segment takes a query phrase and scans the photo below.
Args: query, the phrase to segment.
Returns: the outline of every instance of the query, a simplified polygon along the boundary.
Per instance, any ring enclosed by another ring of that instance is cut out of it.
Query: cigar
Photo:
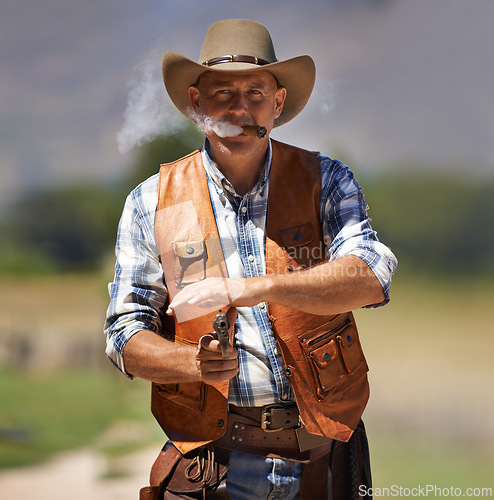
[[[262,138],[265,136],[267,131],[265,127],[261,126],[253,125],[247,125],[242,127],[244,136],[245,135],[252,136],[257,136],[258,138]]]

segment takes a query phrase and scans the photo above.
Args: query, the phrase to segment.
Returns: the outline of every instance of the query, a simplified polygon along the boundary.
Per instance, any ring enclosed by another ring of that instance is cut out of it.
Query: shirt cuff
[[[143,325],[133,325],[131,328],[127,327],[123,330],[112,335],[106,331],[108,340],[105,352],[107,356],[114,365],[126,376],[133,381],[134,376],[126,371],[124,360],[124,349],[127,343],[132,337],[134,335],[140,331],[145,330],[149,330],[149,327]]]
[[[387,246],[379,242],[372,241],[372,249],[368,248],[358,248],[350,251],[345,255],[355,255],[364,261],[374,273],[382,287],[385,298],[382,302],[365,306],[363,308],[375,308],[385,306],[390,300],[390,289],[392,277],[397,267],[397,260],[395,256]]]

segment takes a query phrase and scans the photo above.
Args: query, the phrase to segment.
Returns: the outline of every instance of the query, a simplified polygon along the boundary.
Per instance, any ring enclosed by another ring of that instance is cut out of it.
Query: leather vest
[[[287,375],[293,387],[303,426],[310,433],[347,441],[358,424],[368,399],[367,365],[360,344],[354,318],[351,312],[330,316],[314,315],[269,302],[268,310],[273,332],[282,354]],[[226,268],[210,199],[201,153],[197,151],[181,159],[161,166],[158,204],[155,227],[156,242],[163,268],[167,287],[171,296],[188,283],[211,276],[227,276]],[[320,166],[316,154],[277,142],[272,140],[273,153],[270,176],[266,225],[266,274],[293,272],[313,266],[324,260],[325,252],[322,236],[319,205],[321,185]],[[198,383],[152,384],[152,412],[168,437],[184,453],[223,436],[227,416],[228,382],[212,385]],[[195,345],[202,335],[211,331],[215,312],[180,322],[164,317],[162,335],[174,341]]]

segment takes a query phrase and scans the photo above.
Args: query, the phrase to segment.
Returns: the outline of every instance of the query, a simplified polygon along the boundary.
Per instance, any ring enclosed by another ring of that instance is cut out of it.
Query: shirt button
[[[253,255],[251,254],[249,255],[248,256],[248,260],[251,262],[253,262],[255,259]]]
[[[265,303],[262,303],[259,305],[260,309],[264,309],[265,307]]]
[[[243,206],[241,209],[242,213],[244,213],[244,215],[247,211],[248,210],[246,206]]]

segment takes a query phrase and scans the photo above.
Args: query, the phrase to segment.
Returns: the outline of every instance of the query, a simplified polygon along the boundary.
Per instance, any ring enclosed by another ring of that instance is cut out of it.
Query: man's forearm
[[[167,314],[186,313],[189,306],[196,306],[210,312],[225,307],[249,307],[264,302],[271,302],[316,315],[331,315],[354,310],[367,305],[377,304],[385,300],[383,289],[378,279],[366,263],[358,257],[349,255],[320,265],[310,269],[284,274],[269,274],[264,276],[249,278],[209,278],[190,285],[181,290],[173,299],[169,305]]]
[[[310,269],[291,273],[252,278],[252,282],[246,286],[246,294],[253,294],[261,300],[257,302],[272,302],[313,314],[320,315],[336,314],[357,309],[367,305],[380,303],[385,299],[381,284],[367,264],[358,257],[349,255],[320,265]]]
[[[200,380],[200,375],[196,365],[195,347],[169,341],[150,331],[142,330],[131,337],[124,348],[124,362],[126,372],[136,377],[143,378],[158,383],[173,383],[192,382]]]
[[[199,338],[198,345],[186,345],[169,341],[150,331],[142,330],[130,338],[124,349],[124,362],[126,371],[133,376],[146,379],[159,384],[173,384],[195,382],[203,382],[207,384],[214,384],[229,380],[238,373],[238,352],[231,344],[224,354],[220,343],[214,335],[206,334]],[[227,314],[230,322],[234,322],[236,311],[232,309]]]

